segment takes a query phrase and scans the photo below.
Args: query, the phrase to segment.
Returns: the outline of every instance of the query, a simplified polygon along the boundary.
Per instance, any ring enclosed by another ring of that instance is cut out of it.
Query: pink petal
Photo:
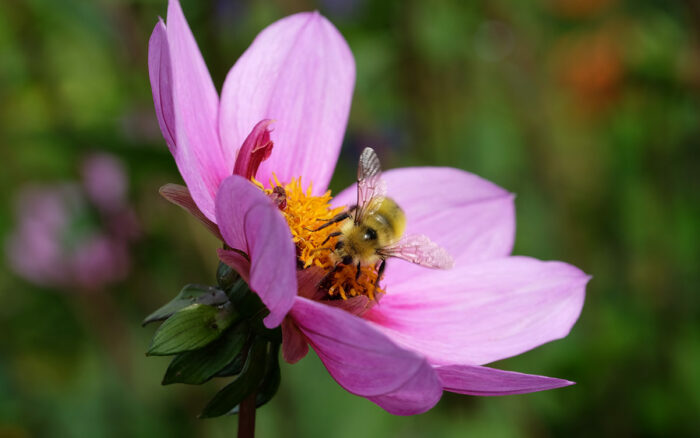
[[[283,339],[282,348],[283,357],[288,363],[293,364],[305,357],[308,352],[308,344],[305,338],[294,322],[291,317],[286,317],[283,321],[281,326]]]
[[[513,195],[492,183],[467,172],[451,168],[412,167],[386,171],[382,175],[387,184],[387,194],[401,206],[406,215],[407,224],[405,235],[423,234],[442,247],[455,259],[465,263],[502,257],[510,254],[515,239],[515,219]],[[401,261],[390,261],[387,265],[386,284],[389,288],[396,279],[410,280],[413,276],[422,274],[426,269]],[[335,206],[356,204],[356,184],[339,193],[332,202]]]
[[[241,57],[228,74],[222,92],[219,127],[222,140],[227,149],[238,150],[253,126],[262,119],[273,119],[276,126],[271,136],[276,148],[270,159],[262,164],[257,179],[266,184],[274,172],[281,182],[289,182],[292,178],[303,176],[305,183],[313,182],[315,194],[324,193],[336,163],[348,117],[355,76],[354,58],[344,39],[330,22],[316,12],[296,14],[275,22],[260,33],[250,47]]]
[[[175,110],[174,110],[170,53],[167,40],[167,32],[163,21],[159,20],[154,29],[149,41],[148,61],[149,67],[149,76],[152,88],[155,110],[161,131],[171,152],[175,150]]]
[[[519,394],[534,392],[558,388],[574,384],[574,382],[549,377],[519,373],[478,366],[462,365],[451,365],[434,368],[445,390],[456,393],[483,396]]]
[[[250,283],[250,261],[243,255],[239,252],[235,250],[217,249],[217,254],[220,260],[236,271],[246,283]]]
[[[400,388],[390,393],[379,396],[368,397],[369,400],[384,408],[388,412],[395,415],[416,415],[426,412],[436,405],[442,395],[441,384],[435,385],[432,380],[432,377],[435,373],[427,362],[422,365],[422,369],[416,375],[426,376],[422,378],[415,378],[408,381]]]
[[[167,184],[158,189],[161,196],[170,202],[182,208],[196,218],[216,237],[221,240],[223,240],[217,225],[206,217],[200,210],[194,201],[187,187],[175,184]]]
[[[233,171],[233,151],[223,151],[218,136],[218,97],[209,73],[177,0],[171,0],[168,7],[167,28],[161,21],[156,25],[149,44],[149,71],[156,110],[161,128],[179,169],[197,205],[204,215],[211,220],[215,220],[214,199],[220,182]]]
[[[561,262],[544,262],[524,257],[510,257],[473,264],[458,263],[454,269],[447,271],[424,270],[423,275],[388,289],[380,304],[369,310],[364,317],[379,324],[384,332],[400,345],[421,352],[434,364],[484,364],[519,354],[547,342],[566,336],[577,319],[582,309],[586,284],[590,278],[577,268]]]
[[[342,310],[297,296],[291,312],[296,324],[308,340],[334,379],[344,388],[350,392],[368,398],[391,412],[423,412],[433,406],[440,397],[441,387],[432,368],[428,365],[424,358],[412,352],[401,348],[367,322]]]
[[[289,228],[281,213],[267,196],[249,181],[236,174],[223,181],[216,200],[216,215],[221,232],[226,242],[231,248],[241,250],[250,257],[250,272],[249,285],[259,296],[271,312],[264,320],[265,325],[270,328],[278,326],[292,306],[297,290],[295,248]]]
[[[345,311],[354,315],[361,316],[371,307],[376,303],[368,299],[368,297],[363,295],[352,297],[342,300],[329,300],[326,304],[330,306],[339,308]]]
[[[258,122],[245,140],[239,152],[234,165],[233,174],[240,175],[247,179],[254,178],[261,163],[269,158],[272,151],[273,145],[270,139],[270,131],[268,128],[272,121],[267,119]]]

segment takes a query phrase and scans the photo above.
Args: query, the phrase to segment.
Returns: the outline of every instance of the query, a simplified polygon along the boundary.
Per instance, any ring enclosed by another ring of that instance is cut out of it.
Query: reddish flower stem
[[[255,432],[256,399],[256,392],[251,393],[240,405],[238,428],[238,438],[254,438]]]

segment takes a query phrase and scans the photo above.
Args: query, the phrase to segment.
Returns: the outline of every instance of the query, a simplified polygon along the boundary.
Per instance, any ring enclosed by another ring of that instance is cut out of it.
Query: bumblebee
[[[406,214],[393,199],[386,196],[386,185],[381,176],[381,168],[378,157],[373,149],[365,147],[359,159],[357,183],[357,203],[331,219],[316,230],[322,229],[336,223],[342,222],[339,231],[330,234],[323,244],[333,237],[339,237],[333,249],[337,268],[342,265],[357,265],[356,277],[359,277],[361,266],[375,265],[378,273],[377,282],[381,277],[385,268],[387,259],[391,257],[398,258],[426,267],[438,269],[449,269],[454,264],[451,256],[442,248],[423,235],[414,235],[404,236],[406,225]]]

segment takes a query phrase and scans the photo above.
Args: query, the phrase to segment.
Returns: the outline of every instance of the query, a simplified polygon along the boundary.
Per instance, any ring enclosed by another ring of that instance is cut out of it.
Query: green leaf
[[[275,344],[273,348],[271,348],[267,357],[266,370],[265,376],[256,393],[256,408],[263,406],[273,398],[277,391],[281,382],[281,375],[279,363],[279,344]],[[237,405],[227,414],[238,414],[241,405]]]
[[[163,385],[175,383],[196,384],[201,384],[210,379],[240,357],[245,343],[249,336],[249,325],[243,322],[228,330],[218,339],[205,347],[197,350],[182,353],[175,357],[168,368],[162,382]]]
[[[246,284],[245,286],[245,290],[237,295],[237,296],[229,292],[229,298],[237,310],[242,314],[251,316],[256,320],[260,321],[260,326],[262,330],[266,330],[262,324],[262,319],[270,312],[262,302],[258,294],[250,290]]]
[[[234,381],[219,391],[204,409],[200,415],[200,418],[211,418],[220,416],[229,412],[238,405],[254,391],[258,388],[265,374],[265,362],[268,351],[268,342],[262,338],[257,337],[254,341],[245,363],[244,368]]]
[[[247,350],[244,354],[240,354],[216,374],[216,377],[229,377],[237,375],[241,373],[247,357]]]
[[[240,275],[234,270],[229,266],[220,261],[217,270],[217,282],[219,287],[225,290],[230,288],[240,279]]]
[[[197,349],[203,347],[219,337],[226,328],[236,319],[237,315],[232,309],[230,303],[214,307],[203,304],[193,304],[178,311],[165,321],[156,332],[147,355],[171,355]]]
[[[142,323],[144,326],[151,322],[163,320],[167,319],[176,312],[192,304],[196,303],[212,305],[218,305],[223,304],[229,299],[224,291],[211,287],[207,286],[190,284],[185,286],[175,298],[165,305],[146,317]]]
[[[268,402],[273,398],[277,391],[281,382],[281,373],[279,363],[279,344],[276,344],[271,350],[268,355],[266,376],[257,391],[256,400],[256,407],[260,407]]]

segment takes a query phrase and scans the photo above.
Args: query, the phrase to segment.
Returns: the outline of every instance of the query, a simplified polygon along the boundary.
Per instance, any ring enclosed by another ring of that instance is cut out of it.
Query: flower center
[[[319,288],[325,291],[329,299],[345,299],[362,295],[374,301],[376,295],[384,292],[378,285],[378,273],[374,266],[361,266],[359,275],[356,265],[339,264],[340,261],[334,250],[339,239],[343,239],[342,235],[332,235],[340,230],[341,223],[332,224],[322,229],[317,229],[330,219],[343,211],[344,207],[333,208],[330,203],[332,199],[330,190],[320,196],[313,196],[311,183],[304,191],[300,179],[293,179],[289,184],[282,184],[273,176],[272,189],[268,189],[254,179],[253,182],[275,201],[286,219],[296,246],[298,269],[318,268],[326,274],[319,281]]]

